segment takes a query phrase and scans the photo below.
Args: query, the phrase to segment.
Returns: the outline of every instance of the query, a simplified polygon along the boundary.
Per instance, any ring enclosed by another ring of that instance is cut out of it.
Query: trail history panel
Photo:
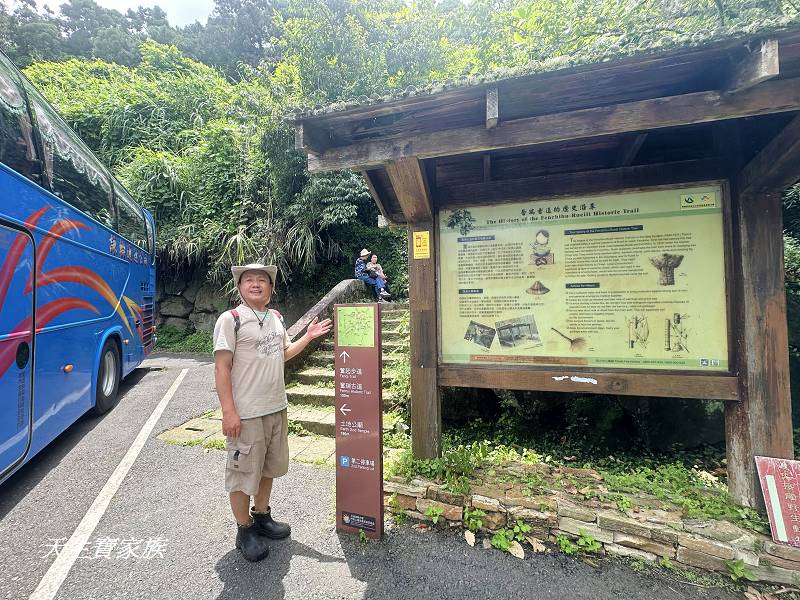
[[[723,192],[719,186],[651,190],[598,196],[443,210],[440,214],[440,291],[442,315],[442,353],[444,363],[486,363],[725,371],[729,369],[723,209]]]
[[[380,311],[377,304],[335,305],[335,361],[336,493],[337,530],[353,533],[364,531],[370,538],[379,539],[383,534],[382,451],[382,421]]]

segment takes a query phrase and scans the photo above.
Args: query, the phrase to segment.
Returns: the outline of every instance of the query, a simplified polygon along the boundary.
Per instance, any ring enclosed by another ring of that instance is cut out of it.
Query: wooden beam
[[[362,142],[346,146],[330,148],[320,155],[309,156],[308,169],[313,172],[349,168],[361,169],[365,167],[414,156],[422,158],[486,151],[683,125],[752,116],[800,110],[800,79],[771,81],[736,94],[724,95],[716,91],[700,92],[546,115],[503,122],[503,126],[488,130],[483,126],[439,131],[403,137]]]
[[[433,216],[430,193],[426,178],[420,162],[417,158],[412,157],[392,162],[386,165],[387,172],[407,223],[428,222],[433,221]]]
[[[366,183],[371,196],[375,202],[381,215],[391,224],[396,224],[395,219],[387,210],[382,199],[376,189],[373,181],[370,175],[369,171],[365,170],[360,172]]]
[[[493,129],[498,125],[499,115],[498,90],[496,86],[486,89],[486,120],[485,125],[486,129]]]
[[[437,189],[435,203],[438,208],[466,205],[487,204],[506,201],[575,196],[641,187],[722,179],[727,177],[727,167],[723,159],[700,159],[669,163],[540,176],[521,179],[443,187]]]
[[[487,153],[483,155],[483,182],[486,183],[492,181],[492,164],[491,155]]]
[[[782,190],[800,180],[800,116],[796,116],[789,123],[770,143],[743,168],[737,180],[737,188],[742,196]]]
[[[582,370],[573,368],[551,369],[524,367],[488,367],[449,365],[439,365],[439,382],[440,386],[532,390],[579,393],[590,393],[706,399],[738,400],[737,376],[649,373],[645,376],[639,373],[588,369]],[[569,378],[576,377],[577,381]]]
[[[776,39],[762,41],[744,60],[735,65],[728,81],[723,87],[724,93],[731,94],[740,92],[779,75],[779,45]]]
[[[331,142],[329,133],[308,123],[300,123],[295,126],[295,149],[303,151],[307,153],[321,154],[329,147]]]
[[[428,188],[431,193],[436,189],[437,185],[437,162],[435,158],[424,162],[424,168],[428,184]]]
[[[777,192],[746,197],[736,193],[734,188],[734,273],[733,290],[736,299],[735,328],[739,377],[739,403],[727,403],[725,415],[728,488],[735,501],[748,506],[763,506],[763,497],[760,490],[753,457],[759,455],[782,458],[793,458],[791,399],[789,380],[788,340],[784,280],[782,211],[781,194]]]
[[[648,133],[637,133],[626,138],[621,145],[615,161],[615,166],[620,167],[630,166],[635,159],[640,149],[647,137]]]

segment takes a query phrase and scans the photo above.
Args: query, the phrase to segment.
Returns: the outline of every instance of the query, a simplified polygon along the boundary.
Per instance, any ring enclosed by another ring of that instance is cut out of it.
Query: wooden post
[[[791,401],[789,379],[788,340],[784,280],[781,192],[762,192],[754,195],[734,196],[734,243],[735,280],[733,284],[737,310],[735,316],[738,366],[740,386],[738,402],[727,402],[725,414],[727,462],[730,493],[736,502],[752,507],[764,507],[756,473],[754,455],[784,458],[793,458]]]
[[[438,366],[435,261],[437,243],[433,221],[409,225],[409,300],[410,304],[411,426],[413,455],[417,458],[434,458],[441,455],[441,403],[438,382]],[[414,235],[418,232],[429,232],[430,259],[414,258]]]
[[[436,270],[437,242],[430,193],[424,171],[416,158],[398,160],[387,165],[387,171],[401,207],[408,223],[408,237],[410,328],[411,428],[413,455],[417,458],[433,458],[441,455],[441,404],[438,383],[438,342],[436,308]],[[427,257],[423,256],[415,242],[415,233],[427,238]]]

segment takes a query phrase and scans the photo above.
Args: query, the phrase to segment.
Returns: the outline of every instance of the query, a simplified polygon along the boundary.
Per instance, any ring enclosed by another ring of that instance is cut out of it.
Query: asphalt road
[[[334,531],[334,471],[329,467],[292,463],[288,475],[276,483],[272,504],[275,517],[291,522],[294,532],[289,540],[273,542],[270,558],[258,564],[247,563],[233,547],[235,532],[223,486],[224,457],[220,451],[170,446],[155,436],[215,406],[212,364],[200,358],[156,355],[124,381],[120,404],[102,419],[83,418],[0,488],[0,598],[17,600],[30,597],[134,441],[140,430],[184,367],[189,370],[104,513],[54,596],[60,599],[179,599],[194,598],[241,599],[435,599],[493,598],[636,599],[742,598],[741,594],[678,583],[660,575],[640,574],[616,562],[600,561],[597,567],[559,554],[530,555],[521,561],[498,551],[467,546],[460,534],[421,532],[407,526],[391,528],[383,541],[364,544]]]

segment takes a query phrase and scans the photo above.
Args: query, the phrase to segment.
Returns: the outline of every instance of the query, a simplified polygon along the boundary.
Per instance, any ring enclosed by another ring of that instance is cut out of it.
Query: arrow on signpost
[[[350,357],[350,355],[344,350],[339,354],[340,358],[342,358],[344,364],[345,363],[346,365],[346,359]]]
[[[347,416],[347,413],[351,412],[353,410],[350,408],[348,408],[348,404],[344,403],[339,409],[341,413],[345,416]]]

